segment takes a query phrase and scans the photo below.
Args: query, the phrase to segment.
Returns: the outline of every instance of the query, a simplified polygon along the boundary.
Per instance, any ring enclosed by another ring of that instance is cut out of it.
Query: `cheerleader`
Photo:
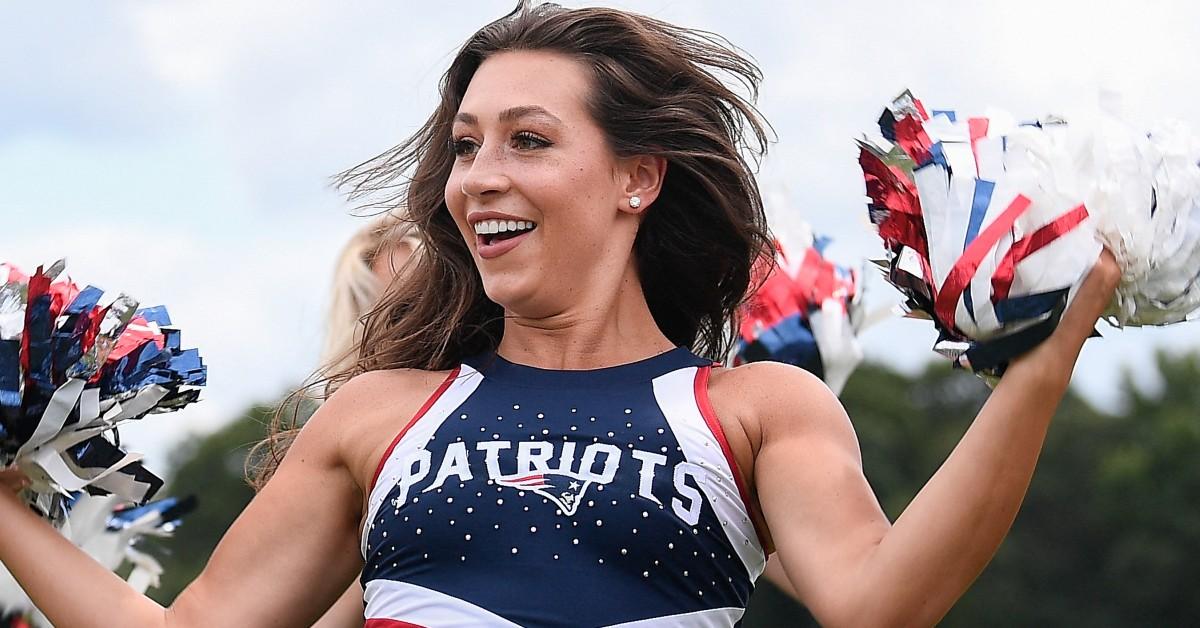
[[[776,553],[802,601],[822,624],[837,626],[934,625],[993,556],[1020,506],[1052,415],[1067,386],[1081,346],[1112,297],[1119,273],[1108,254],[1093,267],[1050,338],[1015,360],[947,461],[894,524],[887,520],[863,475],[853,428],[836,398],[814,375],[773,362],[721,368],[733,340],[727,321],[749,289],[752,265],[771,245],[748,156],[766,141],[766,125],[750,102],[717,78],[730,77],[754,90],[760,78],[758,68],[717,37],[623,11],[523,5],[476,32],[456,55],[443,81],[440,103],[422,129],[398,147],[343,175],[355,194],[399,192],[378,202],[404,204],[423,235],[414,274],[387,293],[366,322],[358,363],[332,378],[341,384],[293,440],[277,469],[222,541],[203,573],[167,609],[142,596],[74,548],[6,490],[0,490],[0,558],[57,626],[297,626],[311,624],[361,573],[368,626],[735,626],[768,556]]]

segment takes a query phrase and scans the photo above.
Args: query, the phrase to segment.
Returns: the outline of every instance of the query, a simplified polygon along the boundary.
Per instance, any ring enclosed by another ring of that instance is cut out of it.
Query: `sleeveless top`
[[[555,371],[514,364],[493,353],[467,360],[455,369],[397,436],[379,464],[368,499],[368,518],[361,540],[366,628],[476,626],[645,626],[736,627],[767,557],[748,512],[746,487],[706,395],[711,363],[681,347],[639,362],[596,370]]]

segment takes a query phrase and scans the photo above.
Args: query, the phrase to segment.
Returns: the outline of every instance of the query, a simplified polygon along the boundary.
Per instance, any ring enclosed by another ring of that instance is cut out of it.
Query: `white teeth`
[[[500,233],[531,229],[536,228],[536,223],[529,221],[501,220],[486,220],[475,223],[474,228],[475,233],[479,235],[488,235]]]

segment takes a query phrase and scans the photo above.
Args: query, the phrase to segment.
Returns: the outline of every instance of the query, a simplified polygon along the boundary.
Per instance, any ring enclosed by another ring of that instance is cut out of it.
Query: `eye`
[[[479,146],[473,139],[464,137],[462,138],[452,138],[449,142],[449,146],[454,155],[458,157],[466,157],[474,154],[478,150]]]
[[[513,145],[517,148],[523,150],[532,150],[551,146],[552,142],[532,132],[525,131],[516,134],[513,138]]]

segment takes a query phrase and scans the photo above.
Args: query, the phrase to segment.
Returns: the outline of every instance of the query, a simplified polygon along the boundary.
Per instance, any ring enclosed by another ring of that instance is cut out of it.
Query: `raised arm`
[[[344,592],[362,567],[357,538],[363,498],[356,476],[344,455],[348,420],[360,414],[378,413],[379,400],[373,396],[380,384],[365,376],[348,383],[307,422],[273,479],[254,499],[223,538],[202,574],[166,609],[129,588],[125,582],[90,559],[19,502],[10,486],[0,486],[0,558],[54,625],[85,628],[116,625],[146,627],[271,626],[309,625]]]
[[[1052,416],[1067,387],[1078,352],[1112,295],[1119,273],[1107,252],[1090,274],[1051,339],[1013,363],[952,454],[893,525],[888,522],[863,475],[854,430],[836,398],[812,376],[779,366],[764,378],[761,405],[762,444],[755,462],[755,477],[760,503],[785,569],[803,602],[824,626],[933,626],[952,607],[990,560],[1010,528],[1026,492]]]

